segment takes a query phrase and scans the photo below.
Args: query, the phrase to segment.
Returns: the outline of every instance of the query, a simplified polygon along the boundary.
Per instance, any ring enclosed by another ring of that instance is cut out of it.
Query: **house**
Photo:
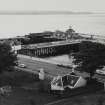
[[[51,83],[51,90],[57,91],[56,90],[60,91],[64,91],[66,89],[64,88],[68,88],[67,87],[71,89],[71,90],[76,88],[86,86],[87,81],[81,76],[74,75],[68,74],[67,75],[54,77]]]

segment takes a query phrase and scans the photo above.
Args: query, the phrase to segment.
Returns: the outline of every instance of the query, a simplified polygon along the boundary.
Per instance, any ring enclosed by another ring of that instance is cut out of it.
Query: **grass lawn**
[[[13,71],[9,72],[4,72],[1,74],[0,75],[0,86],[7,85],[17,86],[21,86],[29,83],[33,83],[38,81],[38,75],[32,74],[26,73],[28,72],[20,71]]]
[[[57,100],[55,96],[52,95],[47,92],[44,92],[39,89],[41,85],[41,84],[38,78],[38,75],[34,74],[26,73],[28,72],[18,71],[13,71],[11,72],[4,72],[4,73],[0,75],[0,87],[7,85],[13,86],[12,87],[12,92],[9,93],[9,95],[0,95],[0,105],[34,105],[32,104],[37,105],[41,105]]]
[[[57,101],[53,104],[52,105],[105,105],[105,92],[104,94],[100,92],[96,92],[98,93],[86,94],[77,96],[61,101],[57,102],[59,101]],[[102,104],[102,103],[103,103],[104,104]]]
[[[47,93],[43,93],[39,92],[38,91],[33,89],[34,90],[28,90],[21,88],[17,87],[19,88],[14,88],[12,91],[9,96],[2,96],[0,102],[1,102],[0,105],[44,105],[45,104],[56,100],[56,96],[55,98],[54,96]]]
[[[12,87],[12,90],[9,95],[0,95],[0,105],[44,105],[51,102],[56,101],[61,99],[57,96],[56,96],[44,91],[39,91],[40,86],[41,88],[40,82],[38,78],[38,75],[34,74],[26,73],[28,72],[18,71],[13,71],[9,72],[4,72],[4,73],[0,75],[0,86],[9,85],[13,86]],[[53,104],[56,105],[99,105],[97,104],[96,104],[98,99],[100,98],[101,94],[100,92],[97,93],[87,94],[76,96],[71,97],[67,100],[69,101],[65,101],[58,104],[59,103]],[[103,95],[102,94],[103,98],[105,97],[104,93]]]

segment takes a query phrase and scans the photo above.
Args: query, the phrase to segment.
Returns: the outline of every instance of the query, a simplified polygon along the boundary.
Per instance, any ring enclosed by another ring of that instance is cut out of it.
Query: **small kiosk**
[[[44,80],[45,78],[45,73],[43,68],[40,68],[39,71],[39,78],[40,80]]]

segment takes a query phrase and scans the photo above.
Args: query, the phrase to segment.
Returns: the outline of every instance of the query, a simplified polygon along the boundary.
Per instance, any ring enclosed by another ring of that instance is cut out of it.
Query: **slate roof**
[[[74,87],[77,82],[78,81],[80,77],[79,76],[71,75],[66,75],[62,77],[63,86],[68,86],[69,85],[73,87]]]

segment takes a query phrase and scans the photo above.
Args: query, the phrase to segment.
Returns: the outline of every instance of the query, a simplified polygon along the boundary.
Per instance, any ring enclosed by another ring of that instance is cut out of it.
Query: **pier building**
[[[20,50],[17,51],[19,55],[20,54],[31,56],[42,57],[50,56],[54,56],[64,54],[68,54],[72,51],[77,51],[78,49],[79,43],[84,40],[67,40],[65,41],[60,41],[54,42],[44,43],[34,44],[26,45],[22,45]]]

